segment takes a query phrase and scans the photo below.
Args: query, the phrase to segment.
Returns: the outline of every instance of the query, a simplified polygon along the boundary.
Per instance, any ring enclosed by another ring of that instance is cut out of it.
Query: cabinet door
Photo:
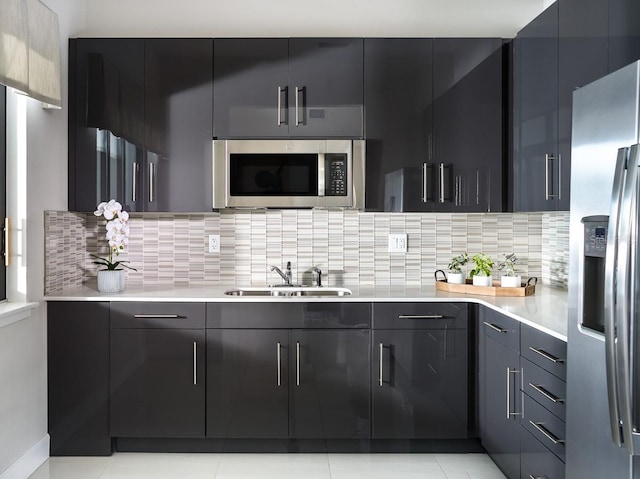
[[[289,40],[289,135],[293,137],[336,137],[363,138],[363,40],[359,38],[295,38]]]
[[[296,438],[367,438],[370,433],[370,392],[369,388],[370,362],[370,330],[294,330],[291,334],[291,360],[290,435]]]
[[[110,427],[111,435],[117,437],[203,437],[205,433],[205,394],[204,383],[205,337],[204,330],[164,329],[112,329],[111,334],[111,404]]]
[[[558,121],[558,3],[556,2],[520,31],[515,39],[514,54],[514,178],[513,199],[515,211],[541,211],[558,209],[557,188]]]
[[[364,39],[364,94],[366,121],[366,208],[370,211],[429,211],[435,200],[432,157],[432,39]]]
[[[519,416],[521,412],[521,396],[519,392],[520,375],[519,364],[519,353],[508,348],[485,334],[481,333],[480,366],[480,399],[481,438],[482,444],[499,467],[508,478],[517,478],[520,474],[520,429]]]
[[[288,438],[288,420],[289,362],[288,331],[273,329],[212,329],[207,331],[207,436],[221,438]]]
[[[109,427],[109,303],[83,301],[79,302],[48,302],[47,308],[48,431],[50,436],[50,456],[111,455],[112,449]]]
[[[554,185],[559,185],[558,210],[569,210],[571,159],[572,98],[573,91],[607,74],[608,68],[608,0],[561,0],[559,4],[559,86],[558,136],[560,161],[554,171],[557,176],[554,180]]]
[[[640,59],[640,22],[637,21],[640,17],[640,3],[635,0],[609,0],[609,37],[608,54],[609,58],[608,71],[613,72],[639,59]]]
[[[70,39],[69,132],[69,209],[77,211],[93,211],[98,203],[113,198],[119,200],[128,211],[142,211],[140,185],[136,182],[144,157],[144,41],[133,39]]]
[[[148,39],[144,41],[145,47],[144,67],[145,73],[144,105],[145,109],[145,148],[148,153],[148,164],[140,176],[145,180],[142,192],[145,202],[145,211],[184,212],[210,211],[212,203],[212,182],[211,178],[212,152],[213,44],[211,39]]]
[[[502,131],[502,40],[495,38],[477,39],[466,38],[462,39],[434,39],[433,116],[433,156],[436,198],[435,211],[502,211],[502,170],[504,150]]]
[[[466,330],[374,330],[373,351],[372,399],[372,438],[404,438],[455,439],[468,438],[468,347]]]
[[[288,109],[288,84],[289,76],[287,39],[214,39],[214,128],[213,137],[218,138],[248,138],[287,137],[290,121]]]

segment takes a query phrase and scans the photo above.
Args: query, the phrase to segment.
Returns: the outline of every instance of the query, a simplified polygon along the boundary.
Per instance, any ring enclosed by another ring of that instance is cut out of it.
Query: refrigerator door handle
[[[620,148],[618,152],[613,184],[610,215],[609,216],[608,232],[605,265],[604,319],[605,327],[605,353],[607,377],[607,385],[611,433],[613,442],[621,448],[623,441],[620,421],[616,359],[616,334],[615,313],[616,285],[615,278],[620,220],[620,210],[628,153],[628,148]]]
[[[632,372],[631,355],[632,334],[631,327],[631,306],[632,295],[630,269],[631,261],[635,258],[633,241],[637,225],[637,204],[638,161],[640,154],[639,145],[633,145],[630,151],[627,171],[622,198],[620,215],[617,262],[616,269],[616,302],[615,306],[616,336],[616,359],[618,390],[618,399],[623,445],[631,456],[635,454],[633,435],[633,425],[631,376]]]

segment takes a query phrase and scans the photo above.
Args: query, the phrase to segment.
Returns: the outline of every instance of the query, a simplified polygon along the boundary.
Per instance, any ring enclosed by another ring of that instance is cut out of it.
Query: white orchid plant
[[[114,199],[107,202],[102,202],[98,205],[94,215],[98,217],[103,216],[107,220],[106,229],[106,238],[109,244],[109,253],[108,258],[103,258],[97,255],[91,254],[97,260],[92,263],[101,266],[106,266],[106,270],[117,270],[123,267],[136,271],[136,269],[127,265],[128,261],[114,261],[114,256],[117,257],[120,253],[124,251],[126,245],[128,245],[130,229],[128,224],[129,214],[123,210],[122,205]]]

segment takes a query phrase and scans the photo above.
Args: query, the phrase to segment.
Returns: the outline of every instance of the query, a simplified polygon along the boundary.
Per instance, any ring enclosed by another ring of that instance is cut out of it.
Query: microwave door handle
[[[620,210],[628,152],[628,148],[620,148],[618,152],[613,183],[610,212],[607,233],[607,245],[605,259],[604,323],[605,328],[605,352],[611,435],[613,442],[621,448],[623,441],[620,423],[617,375],[616,368],[616,341],[615,308],[616,288],[615,277],[618,249],[618,243],[620,220]]]
[[[325,180],[325,154],[321,153],[318,156],[318,196],[323,197],[325,196],[326,183]]]
[[[630,263],[634,258],[632,241],[635,236],[637,221],[632,215],[638,211],[634,204],[637,200],[638,161],[639,153],[637,145],[633,145],[630,151],[629,159],[621,207],[617,265],[616,270],[616,358],[620,422],[622,429],[623,445],[630,454],[634,455],[632,408],[631,376],[632,371],[631,356],[632,333],[631,328],[631,272]]]

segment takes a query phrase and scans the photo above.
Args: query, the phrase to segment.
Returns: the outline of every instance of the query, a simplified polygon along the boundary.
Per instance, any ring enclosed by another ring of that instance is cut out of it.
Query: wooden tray
[[[538,279],[534,277],[529,279],[528,283],[521,283],[521,287],[500,287],[500,280],[493,280],[493,286],[474,286],[471,279],[467,279],[465,284],[457,284],[449,283],[445,280],[436,280],[435,285],[437,290],[453,293],[457,293],[492,296],[519,297],[529,296],[535,294],[535,285]],[[533,278],[536,281],[532,282]]]

